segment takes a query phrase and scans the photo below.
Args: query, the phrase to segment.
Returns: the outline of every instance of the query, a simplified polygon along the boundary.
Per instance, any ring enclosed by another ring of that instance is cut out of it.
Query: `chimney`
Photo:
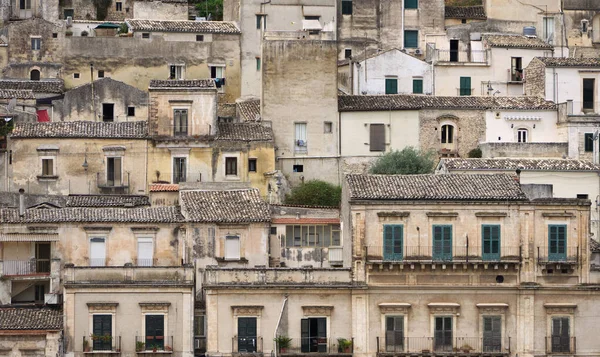
[[[25,190],[22,188],[20,189],[19,190],[19,213],[20,217],[23,217],[25,214],[25,198],[24,194]]]
[[[520,183],[520,178],[521,170],[522,169],[518,168],[516,170],[516,176],[517,174],[516,179],[517,183],[521,184]]]

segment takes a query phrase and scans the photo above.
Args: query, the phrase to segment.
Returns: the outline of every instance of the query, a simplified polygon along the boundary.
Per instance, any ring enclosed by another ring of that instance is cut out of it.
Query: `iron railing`
[[[4,260],[4,275],[13,276],[31,275],[42,274],[49,274],[51,269],[50,259],[30,259],[28,260]]]
[[[443,247],[437,246],[402,246],[398,247],[370,246],[365,246],[366,254],[366,260],[369,262],[467,262],[520,262],[522,258],[522,250],[520,246],[516,247],[500,247],[500,251],[483,251],[482,247],[462,246]]]
[[[487,50],[458,51],[460,50],[440,50],[436,50],[437,54],[437,62],[446,62],[469,63],[487,63]]]
[[[546,336],[546,352],[549,354],[576,354],[576,337],[557,335],[552,336]]]
[[[82,347],[83,345],[83,352],[95,352],[100,351],[121,352],[121,336],[112,336],[108,335],[96,336],[92,334],[91,336],[83,336]]]
[[[579,247],[566,247],[562,246],[552,247],[541,247],[537,246],[537,258],[538,264],[553,263],[577,263],[579,260]]]
[[[106,173],[97,172],[97,187],[102,189],[104,188],[108,189],[119,188],[128,188],[130,180],[130,173],[126,171],[126,174],[119,178],[109,178]]]
[[[354,347],[354,339],[352,338],[348,340],[340,338],[316,337],[303,337],[299,338],[292,338],[287,347],[280,346],[277,342],[276,347],[280,354],[312,353],[344,354],[349,354],[354,352],[353,345]],[[341,340],[346,340],[343,346]]]
[[[173,336],[135,336],[135,348],[136,352],[157,351],[173,351]]]
[[[157,262],[157,260],[152,258],[144,259],[137,258],[135,261],[135,265],[138,266],[155,266]]]
[[[249,336],[243,337],[235,335],[232,339],[232,351],[239,353],[257,353],[255,352],[262,353],[263,351],[263,339],[261,336],[247,337]]]
[[[438,338],[432,337],[404,337],[401,332],[387,332],[385,338],[377,337],[377,353],[433,353],[437,352],[461,354],[466,353],[493,353],[510,354],[511,350],[511,338],[509,337],[507,343],[503,342],[501,338],[473,337]]]

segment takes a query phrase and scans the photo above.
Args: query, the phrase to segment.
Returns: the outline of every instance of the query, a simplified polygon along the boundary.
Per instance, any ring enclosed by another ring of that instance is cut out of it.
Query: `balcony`
[[[121,336],[113,336],[107,335],[99,336],[91,334],[93,335],[82,337],[83,341],[82,344],[83,348],[83,352],[87,354],[111,354],[120,353],[121,349]]]
[[[161,352],[162,353],[173,353],[173,336],[135,336],[135,350],[138,354],[153,353]]]
[[[448,247],[426,246],[382,247],[384,246],[365,246],[366,259],[367,263],[425,263],[433,264],[438,263],[520,263],[522,259],[522,254],[521,247],[501,247],[500,252],[490,253],[482,252],[482,247],[470,247],[460,246]]]
[[[574,337],[559,335],[552,336],[547,336],[545,341],[546,345],[546,353],[549,354],[563,355],[570,354],[576,354],[576,338]]]
[[[246,337],[234,336],[232,339],[232,352],[235,354],[242,354],[249,353],[258,354],[262,354],[263,350],[263,338],[260,336],[250,337]]]
[[[121,266],[109,266],[87,267],[75,266],[71,264],[66,264],[64,269],[65,285],[73,285],[106,284],[112,285],[121,283],[130,285],[134,284],[153,285],[185,285],[192,286],[194,269],[192,265],[166,267],[164,266],[135,266],[131,265]]]
[[[434,56],[433,60],[434,60],[436,65],[488,65],[489,54],[487,50],[477,50],[465,51],[451,50],[435,49]]]
[[[474,95],[475,91],[474,88],[456,88],[456,95],[459,96],[470,96]]]
[[[279,342],[277,347],[280,355],[293,355],[309,353],[344,355],[351,355],[353,352],[353,339],[348,340],[340,338],[324,337],[302,337],[300,338],[291,338],[284,348],[283,344],[280,345]]]
[[[447,338],[425,337],[407,337],[399,336],[394,333],[388,333],[387,338],[377,337],[377,351],[380,356],[419,354],[467,355],[481,354],[488,355],[510,355],[511,351],[511,338],[509,337],[506,343],[497,338],[465,337]]]
[[[558,247],[551,249],[547,247],[537,247],[537,260],[538,264],[566,264],[568,265],[573,264],[577,264],[579,261],[579,246],[575,247]]]
[[[495,157],[531,158],[541,157],[552,158],[560,158],[568,156],[568,142],[529,142],[525,143],[509,142],[488,142],[479,144],[482,151],[482,157],[486,158]]]
[[[3,260],[3,267],[2,271],[4,276],[49,276],[51,271],[51,264],[50,259],[32,259],[28,260]]]
[[[98,189],[103,193],[111,193],[115,194],[120,193],[128,193],[129,184],[130,180],[130,173],[128,172],[121,178],[117,178],[113,176],[109,178],[109,175],[98,172],[96,177]]]
[[[265,268],[261,267],[249,268],[220,268],[216,266],[207,266],[205,271],[203,280],[205,286],[250,285],[320,285],[351,286],[352,277],[350,269],[344,268]]]
[[[600,102],[592,101],[577,101],[567,100],[566,102],[567,104],[566,108],[568,117],[576,117],[581,116],[585,121],[586,117],[592,117],[596,116],[596,117],[600,115]]]

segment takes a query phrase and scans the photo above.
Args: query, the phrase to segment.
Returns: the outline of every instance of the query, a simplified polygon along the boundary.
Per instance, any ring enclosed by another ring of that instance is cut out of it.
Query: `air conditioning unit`
[[[417,55],[421,55],[422,53],[422,52],[420,48],[416,48],[418,49],[415,49],[414,53]]]
[[[304,140],[297,140],[297,146],[301,147],[305,147],[306,145],[306,141]]]
[[[62,304],[62,294],[45,294],[44,297],[44,303],[48,305],[57,305]]]

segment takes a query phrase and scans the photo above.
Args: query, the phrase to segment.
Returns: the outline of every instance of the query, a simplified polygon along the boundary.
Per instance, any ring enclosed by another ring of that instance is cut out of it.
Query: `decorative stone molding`
[[[150,232],[153,233],[159,230],[159,227],[157,226],[145,226],[143,227],[132,227],[129,229],[133,232],[138,233],[146,233]]]
[[[84,226],[83,229],[88,233],[107,233],[111,231],[112,229],[112,227],[108,226]]]
[[[161,312],[168,313],[168,309],[171,304],[170,302],[140,302],[139,304],[143,313],[148,312]]]
[[[430,310],[430,313],[435,314],[457,314],[459,309],[460,309],[460,304],[456,303],[429,303],[428,306]]]
[[[302,306],[304,316],[331,316],[331,313],[333,309],[333,306],[329,305],[318,305],[313,306]]]
[[[570,218],[575,216],[573,213],[569,212],[544,212],[546,213],[542,213],[542,217],[553,218]]]
[[[441,212],[429,211],[431,212],[426,212],[427,217],[458,217],[458,212]]]
[[[508,304],[502,303],[481,303],[475,305],[478,307],[481,314],[504,314],[508,308]]]
[[[507,217],[507,213],[505,212],[476,212],[475,215],[477,217]]]
[[[119,303],[115,302],[93,302],[91,303],[87,303],[89,313],[100,312],[109,312],[116,313],[116,309]]]
[[[573,315],[575,312],[576,307],[577,309],[577,304],[569,303],[545,303],[544,306],[546,308],[547,314],[566,314]]]
[[[379,211],[381,212],[377,212],[377,216],[380,217],[400,217],[400,218],[404,217],[408,217],[410,214],[410,212],[406,211]]]
[[[257,306],[259,305],[254,306],[250,305],[252,306],[231,306],[232,310],[233,310],[234,316],[261,316],[264,306]]]
[[[409,309],[410,307],[411,309],[411,304],[409,303],[381,303],[378,305],[381,313],[384,314],[398,313],[399,314],[407,314]]]

